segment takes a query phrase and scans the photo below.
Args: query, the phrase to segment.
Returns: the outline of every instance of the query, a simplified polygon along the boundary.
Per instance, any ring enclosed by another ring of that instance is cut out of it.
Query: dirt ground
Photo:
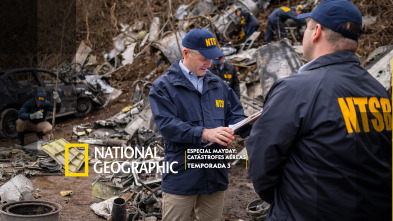
[[[91,166],[89,166],[89,177],[41,176],[28,178],[33,182],[37,189],[36,193],[40,195],[39,200],[51,201],[59,203],[62,207],[60,214],[60,220],[64,221],[85,220],[104,220],[104,218],[97,216],[90,208],[90,204],[103,201],[92,196],[92,184],[97,175]],[[248,203],[258,198],[252,187],[251,181],[246,169],[246,162],[241,160],[229,169],[229,186],[226,195],[223,215],[224,219],[229,221],[241,219],[247,220],[246,208]],[[95,111],[88,117],[81,119],[70,117],[64,117],[56,119],[55,129],[53,132],[55,138],[64,138],[70,142],[76,142],[76,140],[71,138],[71,132],[74,125],[88,122],[92,123],[98,119],[105,119],[120,111],[127,103],[118,102],[105,109]],[[73,195],[66,197],[61,196],[59,192],[64,190],[73,190]],[[18,141],[16,140],[2,140],[0,146],[12,145]],[[29,134],[26,138],[26,142],[35,142],[37,138],[34,134]],[[234,144],[231,146],[239,151],[244,147],[238,144]],[[126,99],[127,95],[123,94],[119,100]],[[92,151],[93,145],[90,145],[90,151]],[[83,166],[80,171],[85,171]]]
[[[36,192],[42,196],[38,199],[59,203],[63,207],[60,213],[60,220],[64,221],[87,220],[106,220],[98,216],[90,209],[90,204],[100,202],[103,200],[91,196],[93,179],[96,175],[91,167],[89,167],[89,177],[61,177],[55,176],[35,177],[29,178],[40,191]],[[250,183],[250,179],[245,168],[245,162],[239,162],[238,164],[229,169],[229,174],[230,184],[226,193],[223,216],[225,220],[232,221],[242,219],[247,220],[246,206],[250,202],[258,198]],[[59,192],[64,190],[71,190],[75,193],[69,197],[62,197]]]

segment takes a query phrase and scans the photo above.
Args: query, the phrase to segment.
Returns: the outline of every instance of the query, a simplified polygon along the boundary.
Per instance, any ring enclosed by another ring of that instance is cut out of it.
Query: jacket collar
[[[360,63],[358,58],[355,53],[354,53],[350,51],[340,51],[332,53],[325,55],[324,55],[314,60],[308,65],[307,65],[303,71],[307,71],[326,66],[338,63],[344,63],[351,62]]]

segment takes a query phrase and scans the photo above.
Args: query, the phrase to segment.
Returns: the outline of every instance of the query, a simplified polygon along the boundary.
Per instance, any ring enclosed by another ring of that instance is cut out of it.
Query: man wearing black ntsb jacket
[[[230,88],[232,88],[240,100],[240,90],[239,81],[235,67],[233,65],[226,61],[225,57],[223,56],[224,57],[214,58],[212,62],[212,66],[208,69],[215,75],[220,77]]]
[[[239,7],[235,7],[234,10],[237,16],[241,17],[241,25],[245,25],[245,31],[244,29],[245,35],[245,40],[247,40],[259,27],[259,23],[257,19],[253,14],[253,13],[246,10],[243,10]]]
[[[269,15],[264,40],[264,44],[270,43],[273,37],[275,31],[278,38],[276,39],[281,40],[287,37],[287,33],[285,29],[285,25],[284,23],[287,19],[291,19],[300,24],[304,24],[307,22],[303,19],[299,19],[296,17],[302,13],[304,9],[302,5],[297,5],[299,6],[289,8],[284,6],[279,8],[274,9],[273,12]]]
[[[381,84],[359,65],[359,60],[355,54],[362,25],[362,16],[354,4],[346,0],[323,0],[311,13],[302,15],[309,18],[303,40],[304,55],[310,62],[300,68],[299,74],[278,80],[272,87],[267,96],[261,117],[254,123],[250,136],[246,143],[250,164],[249,170],[255,190],[261,198],[271,204],[266,220],[305,221],[346,221],[350,220],[363,221],[376,220],[392,221],[392,121],[390,97]]]
[[[24,135],[25,131],[30,131],[37,132],[37,136],[39,140],[42,140],[44,135],[52,131],[52,125],[46,121],[46,118],[48,111],[53,111],[53,105],[50,101],[46,100],[46,96],[44,92],[38,92],[36,96],[32,99],[28,100],[24,103],[19,111],[18,115],[18,119],[16,122],[16,127],[18,134],[18,144],[22,146],[24,145]],[[56,112],[59,112],[61,107],[61,100],[58,92],[54,91],[53,94],[53,100],[57,101],[56,108]]]
[[[216,151],[224,149],[234,138],[232,129],[228,125],[237,123],[245,118],[243,109],[237,96],[231,88],[217,76],[207,70],[211,65],[212,59],[223,56],[222,52],[218,50],[214,36],[211,32],[204,29],[194,29],[187,33],[182,42],[184,59],[180,59],[174,62],[166,73],[158,78],[153,84],[150,90],[149,98],[155,122],[165,141],[165,162],[174,163],[172,169],[178,173],[163,173],[162,181],[163,201],[163,220],[189,220],[193,208],[199,220],[221,220],[224,198],[224,193],[228,185],[228,165],[222,154],[212,154]],[[194,158],[185,160],[186,156],[199,157],[186,152],[190,149],[198,149],[205,153],[211,152],[211,157],[217,157],[217,159],[202,159]],[[211,168],[193,168],[187,166],[192,164],[207,165]],[[207,142],[216,143],[206,147]]]

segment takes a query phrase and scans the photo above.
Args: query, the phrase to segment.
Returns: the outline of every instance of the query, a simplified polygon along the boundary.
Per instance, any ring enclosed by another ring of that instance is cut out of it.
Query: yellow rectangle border
[[[88,143],[66,143],[65,146],[65,176],[83,177],[87,177],[88,175]],[[85,172],[83,173],[70,173],[69,170],[69,148],[71,147],[84,147],[85,151]]]

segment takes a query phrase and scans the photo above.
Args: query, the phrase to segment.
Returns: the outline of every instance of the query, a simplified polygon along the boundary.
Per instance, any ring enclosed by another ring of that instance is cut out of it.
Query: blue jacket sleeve
[[[18,114],[18,118],[22,120],[30,120],[30,114],[32,113],[29,113],[29,109],[27,103],[28,102],[24,103],[20,110],[19,110]]]
[[[155,85],[150,88],[149,99],[154,118],[156,124],[158,129],[166,141],[185,144],[191,144],[195,146],[200,146],[202,139],[202,132],[204,128],[201,126],[196,126],[189,122],[185,122],[178,118],[177,108],[166,93]]]
[[[274,191],[280,180],[282,167],[288,155],[289,150],[297,135],[299,126],[299,113],[294,106],[294,96],[296,96],[295,90],[289,89],[287,85],[282,80],[277,82],[272,87],[267,96],[263,111],[261,116],[253,125],[250,136],[245,144],[248,153],[250,165],[249,173],[252,179],[255,190],[262,199],[269,203],[273,202]]]
[[[305,24],[307,23],[305,19],[298,19],[297,16],[296,12],[294,10],[296,9],[294,9],[290,10],[288,13],[287,11],[287,16],[292,19],[296,22],[301,24]]]
[[[50,101],[45,101],[45,104],[41,107],[37,107],[34,100],[27,100],[29,101],[25,102],[21,108],[18,113],[18,118],[22,120],[31,120],[29,115],[39,110],[43,109],[45,110],[43,114],[44,114],[43,118],[41,119],[32,120],[33,123],[36,123],[41,122],[46,120],[47,113],[53,111],[53,107],[54,107],[53,103],[49,102]],[[57,103],[56,106],[56,113],[59,113],[61,109],[61,103]]]

